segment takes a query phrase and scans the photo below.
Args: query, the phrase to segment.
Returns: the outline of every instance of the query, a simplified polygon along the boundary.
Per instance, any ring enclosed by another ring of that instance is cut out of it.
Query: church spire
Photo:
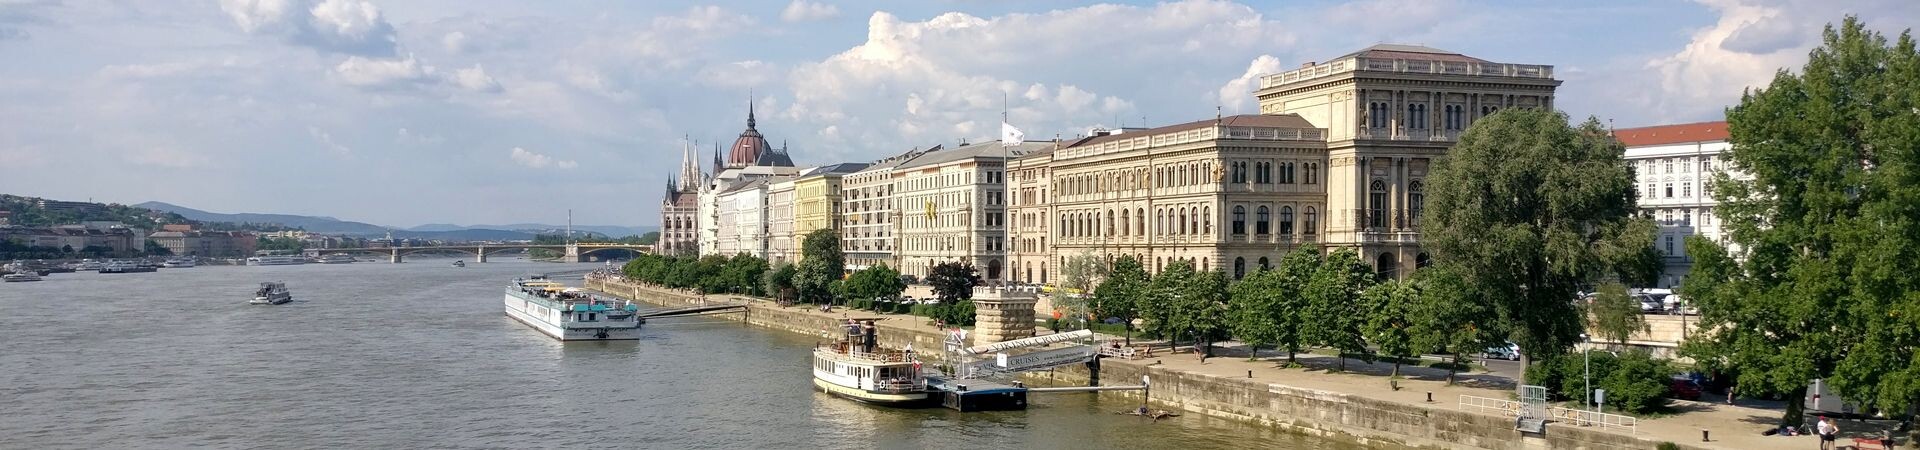
[[[755,130],[756,122],[754,110],[754,103],[755,103],[751,89],[750,88],[749,111],[747,122],[747,128],[750,130]]]
[[[676,188],[682,191],[692,191],[701,181],[701,170],[698,166],[692,144],[683,138],[683,161],[677,179]]]

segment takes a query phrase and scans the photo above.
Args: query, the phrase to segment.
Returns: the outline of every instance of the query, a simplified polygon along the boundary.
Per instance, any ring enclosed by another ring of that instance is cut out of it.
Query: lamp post
[[[1589,353],[1590,354],[1589,336],[1583,332],[1580,336],[1583,346],[1583,404],[1587,405],[1589,410],[1593,410],[1592,394],[1590,378],[1591,375]]]

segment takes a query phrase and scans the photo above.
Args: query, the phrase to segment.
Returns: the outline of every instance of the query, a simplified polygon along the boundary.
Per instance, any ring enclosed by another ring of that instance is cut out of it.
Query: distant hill
[[[563,234],[567,226],[561,225],[526,223],[502,225],[477,225],[465,226],[450,224],[428,224],[407,228],[408,231],[432,232],[461,230],[465,229],[510,230],[538,234]],[[573,230],[576,234],[593,233],[615,238],[641,235],[657,230],[658,226],[640,226],[636,227],[601,225],[574,225]]]
[[[276,223],[284,226],[300,228],[312,233],[366,235],[384,235],[390,228],[360,222],[344,221],[330,217],[277,214],[242,213],[232,214],[214,213],[161,202],[150,201],[132,206],[143,208],[175,213],[192,220],[214,222],[251,223]]]

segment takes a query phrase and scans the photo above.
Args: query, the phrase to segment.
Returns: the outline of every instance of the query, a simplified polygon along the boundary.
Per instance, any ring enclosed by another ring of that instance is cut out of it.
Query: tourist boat
[[[456,260],[451,263],[452,268],[453,267],[466,267],[466,264],[461,260]]]
[[[106,274],[115,273],[132,273],[155,272],[159,269],[149,264],[124,261],[110,261],[99,269],[98,273]]]
[[[22,272],[18,273],[12,273],[4,275],[0,275],[0,279],[2,279],[6,282],[26,282],[41,281],[42,279],[40,275],[32,272]]]
[[[516,279],[506,287],[504,300],[505,314],[547,335],[564,341],[581,340],[629,340],[638,339],[640,329],[645,320],[637,315],[638,305],[628,301],[596,297],[577,288],[567,288],[542,276],[535,276],[524,279]]]
[[[105,265],[104,263],[91,259],[86,259],[76,263],[68,264],[77,271],[96,272],[102,269]]]
[[[275,305],[287,303],[291,301],[290,291],[285,286],[283,282],[264,282],[260,284],[260,288],[256,292],[256,296],[248,303],[256,305]]]
[[[357,259],[350,255],[342,253],[336,253],[320,256],[316,261],[318,264],[344,264],[357,262]]]
[[[930,392],[920,363],[911,351],[895,351],[875,348],[875,340],[871,321],[862,325],[849,320],[839,341],[818,345],[813,353],[813,368],[814,384],[826,393],[864,402],[894,406],[916,406],[938,398]]]
[[[162,263],[162,267],[169,268],[188,268],[195,267],[197,264],[193,258],[189,257],[182,257],[180,258],[171,258],[166,260]]]
[[[267,256],[261,256],[251,257],[247,259],[247,265],[256,266],[287,265],[301,265],[307,262],[306,258],[300,256],[286,255],[271,255]]]

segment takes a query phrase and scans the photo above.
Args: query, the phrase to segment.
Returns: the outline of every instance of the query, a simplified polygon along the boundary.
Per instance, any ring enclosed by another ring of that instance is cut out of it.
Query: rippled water
[[[900,410],[867,406],[813,391],[809,379],[808,338],[730,323],[663,320],[648,324],[640,341],[560,343],[502,316],[500,301],[503,284],[515,275],[592,267],[511,261],[456,267],[424,258],[411,263],[170,269],[142,274],[53,274],[44,282],[0,284],[0,448],[667,448],[789,449],[810,448],[1345,448],[1334,444],[1233,422],[1190,415],[1157,423],[1111,413],[1135,406],[1130,400],[1074,394],[1036,394],[1028,411],[963,414],[943,409]],[[260,281],[286,281],[297,301],[277,307],[245,304]]]

